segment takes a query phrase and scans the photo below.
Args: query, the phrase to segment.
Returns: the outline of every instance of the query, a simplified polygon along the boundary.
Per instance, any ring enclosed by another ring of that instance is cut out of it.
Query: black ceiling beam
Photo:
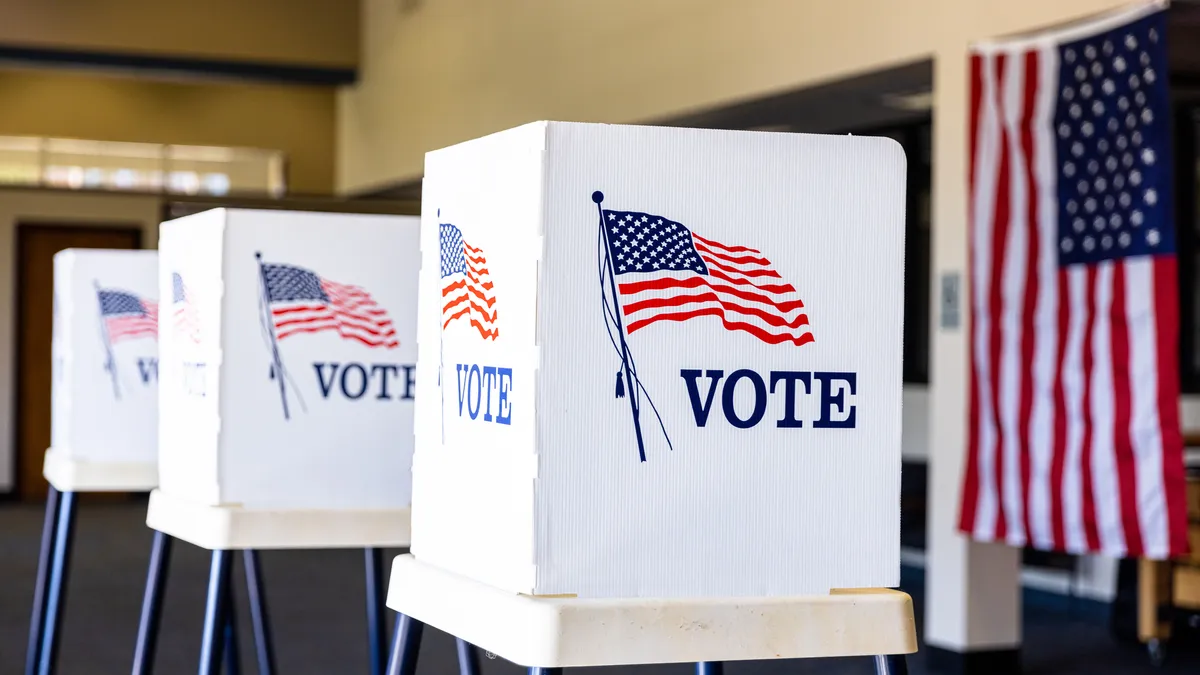
[[[159,55],[145,55],[92,51],[84,51],[0,45],[0,63],[25,66],[108,70],[150,74],[182,75],[198,77],[285,84],[335,86],[353,84],[357,78],[356,68],[338,68],[182,57]]]

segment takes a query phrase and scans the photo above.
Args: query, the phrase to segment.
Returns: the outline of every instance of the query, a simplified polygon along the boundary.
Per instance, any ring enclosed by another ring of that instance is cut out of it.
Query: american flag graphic
[[[498,335],[496,296],[483,251],[471,245],[465,241],[458,227],[448,224],[440,224],[440,269],[442,282],[443,310],[443,330],[456,319],[463,319],[476,329],[482,338],[495,340]]]
[[[343,338],[357,341],[369,347],[395,348],[400,345],[394,326],[386,311],[380,307],[368,292],[360,287],[331,281],[318,276],[315,272],[294,265],[262,263],[262,269],[266,297],[274,323],[276,340],[281,340],[296,334],[335,331]]]
[[[158,302],[143,299],[132,293],[122,290],[98,289],[101,317],[104,322],[110,344],[143,337],[157,338]]]
[[[1179,414],[1179,306],[1173,217],[1165,13],[1149,5],[1052,34],[974,47],[970,62],[970,242],[971,298],[969,431],[960,528],[975,538],[1043,549],[1159,559],[1187,551],[1185,489]]]
[[[637,212],[602,210],[601,217],[613,272],[617,276],[626,333],[631,334],[659,321],[681,321],[708,316],[719,318],[727,330],[745,331],[768,344],[791,343],[799,346],[815,341],[804,306],[793,286],[785,281],[761,252],[752,248],[728,245],[702,237],[681,224],[660,216]]]
[[[176,335],[197,344],[201,341],[200,332],[200,324],[196,308],[193,303],[191,294],[180,273],[174,272],[172,276],[173,294],[172,306],[173,314],[173,329]]]

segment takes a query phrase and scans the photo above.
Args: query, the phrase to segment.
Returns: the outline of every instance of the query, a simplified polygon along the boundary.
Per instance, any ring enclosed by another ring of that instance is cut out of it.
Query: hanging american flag
[[[157,338],[158,303],[140,298],[136,295],[126,291],[107,289],[98,290],[101,315],[104,322],[110,344],[115,344],[121,341],[144,337]]]
[[[960,528],[977,539],[1078,553],[1091,552],[1159,559],[1187,552],[1185,490],[1179,414],[1178,297],[1172,193],[1165,13],[1155,4],[1051,34],[975,47],[970,60],[970,241],[971,299],[969,433]]]
[[[767,343],[803,345],[815,341],[803,303],[792,285],[785,282],[769,260],[759,251],[748,247],[725,244],[702,237],[678,222],[648,213],[602,210],[601,217],[613,273],[617,276],[626,333],[631,335],[642,328],[661,321],[681,321],[708,316],[719,318],[726,329],[744,331]]]
[[[482,338],[495,340],[498,335],[496,297],[483,250],[472,246],[464,240],[461,232],[456,226],[449,224],[440,224],[440,270],[443,287],[443,330],[456,319],[465,319],[477,330]]]
[[[172,273],[173,295],[173,302],[172,302],[174,329],[176,335],[197,344],[200,342],[200,324],[197,312],[193,302],[191,294],[180,273]]]
[[[281,340],[296,334],[335,331],[344,339],[355,340],[369,347],[393,348],[400,346],[394,326],[384,309],[378,305],[369,293],[360,287],[331,281],[318,276],[315,272],[292,265],[261,263],[267,301],[274,324],[275,340]]]

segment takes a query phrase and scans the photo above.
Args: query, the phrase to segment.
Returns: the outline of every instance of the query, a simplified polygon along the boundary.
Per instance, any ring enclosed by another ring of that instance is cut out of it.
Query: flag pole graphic
[[[256,252],[255,256],[260,268],[261,292],[261,298],[265,315],[265,321],[271,344],[273,358],[272,377],[278,381],[285,420],[290,420],[283,368],[274,329],[274,322],[270,307],[270,300],[265,269],[262,260],[261,252]]]
[[[620,342],[623,372],[630,405],[638,445],[640,461],[645,462],[646,458],[642,431],[640,425],[640,410],[636,401],[637,393],[631,373],[629,352],[621,319],[621,311],[611,256],[607,255],[607,251],[611,251],[611,243],[604,221],[602,204],[604,197],[603,192],[597,191],[592,194],[592,200],[596,203],[598,211],[599,228],[605,240],[608,278],[613,299],[614,307],[614,317]]]
[[[119,401],[120,395],[116,364],[107,327],[107,322],[104,316],[104,310],[100,286],[96,279],[93,282],[100,308],[100,330],[102,339],[106,354],[106,361],[104,365],[105,370],[109,372],[112,382],[114,393],[114,397]]]

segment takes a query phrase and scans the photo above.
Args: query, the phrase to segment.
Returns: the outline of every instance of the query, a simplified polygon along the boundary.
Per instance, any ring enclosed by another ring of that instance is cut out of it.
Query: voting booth
[[[423,193],[413,553],[418,560],[517,593],[590,597],[674,597],[826,594],[831,589],[898,585],[905,159],[899,145],[887,139],[538,122],[427,154]]]
[[[290,514],[298,518],[297,542],[278,541],[280,547],[319,545],[326,534],[325,546],[372,537],[366,530],[377,527],[381,545],[407,544],[416,365],[415,314],[419,232],[416,218],[371,215],[218,209],[166,222],[161,227],[159,285],[168,303],[161,336],[160,449],[160,489],[152,496],[149,524],[177,530],[185,512],[222,519],[253,513]],[[228,535],[229,520],[213,521]],[[280,520],[270,524],[282,538]],[[246,543],[260,549],[269,542]]]
[[[51,393],[51,446],[44,455],[43,476],[49,481],[26,655],[26,672],[50,673],[54,669],[77,509],[77,492],[145,492],[157,485],[158,301],[156,252],[133,250],[65,249],[54,256]]]
[[[60,491],[143,491],[152,489],[157,483],[158,310],[157,253],[153,251],[68,249],[54,255],[54,306],[52,348],[51,448],[46,452],[44,475]]]
[[[260,672],[273,672],[273,654],[257,549],[364,548],[369,642],[374,673],[381,672],[386,653],[382,547],[408,547],[417,344],[415,338],[419,221],[416,217],[264,210],[216,209],[161,224],[159,286],[165,304],[162,323],[159,449],[160,487],[151,494],[146,523],[156,531],[136,649],[134,672],[150,672],[161,609],[166,555],[172,537],[212,550],[199,672],[218,673],[223,653],[237,650],[223,635],[233,634],[232,552],[241,550]]]
[[[394,561],[387,605],[400,614],[388,674],[413,675],[425,623],[540,674],[570,667],[696,662],[700,673],[720,673],[721,661],[873,655],[878,675],[906,673],[904,655],[917,649],[911,599],[898,586],[905,162],[900,146],[888,139],[539,122],[427,154],[423,186],[412,552]]]

